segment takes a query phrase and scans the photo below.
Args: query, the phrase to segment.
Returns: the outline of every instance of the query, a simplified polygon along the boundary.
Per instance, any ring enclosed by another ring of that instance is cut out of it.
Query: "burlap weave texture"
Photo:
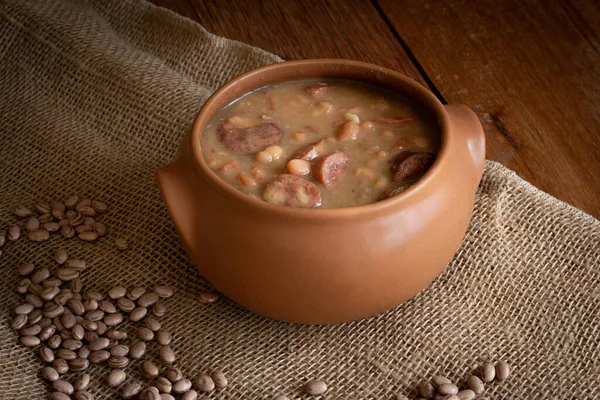
[[[280,392],[299,400],[301,386],[307,379],[323,378],[331,385],[327,399],[392,399],[395,393],[415,394],[413,389],[421,379],[439,372],[462,384],[474,367],[487,360],[506,359],[514,368],[514,375],[504,383],[487,386],[490,399],[599,399],[600,391],[600,222],[589,216],[542,193],[497,163],[487,163],[470,227],[461,249],[440,277],[413,300],[384,315],[352,323],[333,326],[299,326],[263,319],[225,301],[206,307],[193,300],[199,291],[211,289],[186,258],[153,180],[153,170],[169,161],[203,101],[221,84],[244,71],[280,59],[266,52],[211,35],[198,25],[152,5],[133,1],[0,1],[0,223],[3,228],[17,221],[10,211],[17,205],[64,198],[72,193],[104,200],[111,206],[105,220],[111,234],[94,245],[55,237],[42,245],[25,239],[5,245],[0,260],[0,399],[43,399],[49,388],[38,376],[41,364],[34,351],[18,346],[17,335],[9,326],[14,307],[23,300],[14,290],[17,280],[16,265],[27,260],[54,270],[53,252],[60,244],[91,265],[82,276],[85,285],[103,291],[118,283],[124,285],[165,283],[176,289],[176,295],[166,301],[169,312],[161,321],[173,334],[178,363],[188,376],[220,368],[231,379],[228,389],[208,395],[212,399],[269,399]],[[118,397],[102,383],[108,368],[92,366],[92,391],[98,400]],[[132,249],[118,253],[111,241],[119,235],[131,240]],[[133,379],[139,379],[137,361],[128,367]],[[158,348],[151,346],[152,358]]]

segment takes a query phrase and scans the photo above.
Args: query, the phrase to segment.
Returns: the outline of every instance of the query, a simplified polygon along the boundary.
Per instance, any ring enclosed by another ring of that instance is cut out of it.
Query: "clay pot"
[[[265,66],[239,76],[219,89],[202,107],[191,130],[184,138],[174,161],[155,173],[161,193],[190,259],[215,288],[237,303],[261,315],[289,322],[315,324],[339,323],[371,316],[388,310],[409,299],[430,283],[443,269],[455,253],[465,234],[473,208],[475,193],[483,172],[485,156],[485,141],[482,127],[473,111],[463,105],[442,105],[431,92],[404,75],[378,66],[349,60],[318,59],[286,62]],[[200,138],[206,124],[217,111],[241,95],[264,86],[290,80],[313,78],[344,78],[362,80],[391,89],[425,106],[438,121],[442,137],[441,149],[434,164],[421,180],[402,194],[373,204],[343,209],[299,209],[273,205],[242,193],[221,180],[206,164],[202,156]]]

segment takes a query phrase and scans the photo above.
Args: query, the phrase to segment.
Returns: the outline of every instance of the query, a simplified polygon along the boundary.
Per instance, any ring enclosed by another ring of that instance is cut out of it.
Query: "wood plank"
[[[399,2],[395,0],[374,0],[374,5],[380,8],[403,39],[444,97],[450,103],[463,103],[476,110],[485,126],[488,143],[488,158],[500,161],[543,190],[582,209],[596,217],[600,217],[600,106],[600,10],[595,1],[547,2],[532,0],[480,0],[475,2],[460,0],[425,0],[421,2]]]
[[[212,33],[259,47],[289,60],[311,58],[348,58],[378,64],[403,73],[423,83],[424,82],[414,65],[370,3],[363,1],[324,0],[286,1],[274,0],[226,2],[215,0],[152,0],[153,4],[170,9],[199,23]]]

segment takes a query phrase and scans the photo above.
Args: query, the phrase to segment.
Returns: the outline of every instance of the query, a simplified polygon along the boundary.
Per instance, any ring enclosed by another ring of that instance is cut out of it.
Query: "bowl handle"
[[[476,114],[469,107],[462,105],[444,105],[445,109],[449,116],[452,126],[453,133],[460,137],[464,138],[466,148],[473,166],[474,174],[477,185],[482,177],[485,164],[486,147],[484,130]]]
[[[159,189],[160,193],[181,240],[189,254],[191,248],[191,241],[195,236],[194,227],[198,220],[197,209],[193,185],[194,179],[189,167],[185,165],[186,161],[185,158],[179,158],[169,164],[159,168],[155,171],[155,176]]]

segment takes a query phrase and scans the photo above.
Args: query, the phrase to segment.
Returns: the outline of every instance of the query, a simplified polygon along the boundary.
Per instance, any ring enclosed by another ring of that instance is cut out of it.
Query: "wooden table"
[[[247,43],[277,54],[285,59],[337,57],[354,59],[378,64],[405,73],[428,87],[445,103],[462,103],[476,111],[486,131],[488,159],[499,161],[539,188],[600,219],[600,7],[597,0],[501,0],[422,0],[249,0],[229,1],[207,0],[151,0],[157,5],[168,8],[196,21],[215,34]]]

